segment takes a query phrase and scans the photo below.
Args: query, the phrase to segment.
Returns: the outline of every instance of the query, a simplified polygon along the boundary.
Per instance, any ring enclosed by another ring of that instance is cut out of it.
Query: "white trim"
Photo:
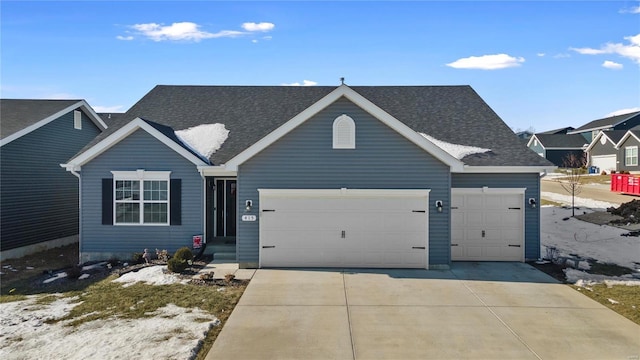
[[[107,129],[107,125],[102,120],[92,109],[85,100],[81,100],[27,127],[0,140],[0,147],[5,145],[37,129],[53,121],[75,109],[81,109],[86,112],[94,124],[99,127],[101,131]]]
[[[200,173],[203,177],[211,176],[216,177],[237,177],[237,171],[232,171],[227,169],[225,165],[205,165],[201,166],[196,167]]]
[[[332,127],[333,143],[333,149],[356,149],[356,125],[354,120],[346,114],[342,114],[334,120]],[[346,139],[341,139],[346,136]],[[348,132],[345,135],[344,132]]]
[[[380,197],[417,197],[428,196],[431,190],[429,189],[350,189],[346,188],[336,189],[264,189],[258,188],[259,196],[270,197],[288,197],[292,198],[319,197],[367,197],[371,196]]]
[[[616,149],[620,149],[620,146],[631,136],[633,136],[636,140],[640,142],[640,138],[634,134],[631,130],[627,130],[627,131],[625,134],[616,145]]]
[[[362,96],[346,85],[341,85],[333,91],[252,145],[230,160],[226,164],[226,168],[231,171],[237,171],[238,166],[254,156],[309,119],[325,108],[333,103],[343,96],[400,134],[450,167],[454,171],[463,171],[463,163],[434,144]]]
[[[555,166],[473,166],[465,165],[464,173],[533,173],[550,172],[558,168]]]
[[[80,170],[81,166],[85,164],[102,153],[118,143],[139,129],[142,129],[197,166],[202,166],[207,165],[203,160],[172,140],[140,118],[136,118],[110,135],[73,159],[69,163],[60,165],[67,169]]]
[[[113,226],[170,226],[170,204],[171,194],[170,177],[171,171],[147,171],[139,169],[135,171],[111,171],[113,178]],[[135,223],[117,223],[116,219],[117,203],[136,203],[139,207],[139,222]],[[116,200],[116,181],[139,181],[139,200]],[[167,200],[144,200],[144,181],[164,181],[167,185]],[[144,204],[166,204],[167,208],[167,221],[163,223],[144,223]]]
[[[537,138],[535,133],[534,135],[532,135],[528,142],[526,146],[529,147],[531,146],[532,142],[537,141],[539,142],[537,143],[539,144],[535,144],[534,142],[534,146],[541,146],[544,150],[544,147],[541,142]]]
[[[451,194],[458,194],[515,194],[524,195],[527,188],[497,188],[484,187],[480,188],[451,188]]]
[[[575,131],[567,132],[567,134],[580,134],[588,132],[599,131],[608,130],[606,129],[611,129],[620,123],[619,121],[618,123],[611,125],[607,125],[599,127],[591,128],[587,129],[583,129],[579,131],[573,130]],[[624,122],[624,119],[623,121],[620,122]]]
[[[580,150],[585,151],[585,147],[584,145],[581,147],[550,147],[544,149],[546,150]]]

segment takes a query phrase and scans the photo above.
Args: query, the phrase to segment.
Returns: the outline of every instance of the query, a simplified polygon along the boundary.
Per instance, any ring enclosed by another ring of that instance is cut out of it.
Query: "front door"
[[[215,237],[234,237],[236,236],[237,192],[237,183],[235,179],[215,179],[215,186]]]

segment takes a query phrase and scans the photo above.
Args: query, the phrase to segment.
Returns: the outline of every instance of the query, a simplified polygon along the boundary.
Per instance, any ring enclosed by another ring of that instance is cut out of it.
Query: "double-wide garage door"
[[[366,267],[389,268],[428,268],[428,190],[373,190],[339,189],[303,190],[260,189],[260,267]]]
[[[452,189],[452,228],[451,255],[453,261],[524,261],[524,189]]]
[[[591,165],[597,167],[602,171],[607,171],[616,170],[617,166],[617,162],[616,155],[596,155],[591,157]]]

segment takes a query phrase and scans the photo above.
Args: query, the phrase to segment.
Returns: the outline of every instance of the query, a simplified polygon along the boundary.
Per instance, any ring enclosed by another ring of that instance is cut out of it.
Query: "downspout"
[[[69,172],[78,178],[78,185],[79,183],[78,192],[78,206],[79,214],[78,218],[79,224],[78,245],[79,253],[78,264],[81,264],[81,252],[80,252],[82,240],[82,180],[79,172],[75,170],[71,169],[71,170],[68,169]]]
[[[203,211],[202,215],[203,225],[203,231],[202,235],[203,239],[203,243],[199,252],[195,257],[195,259],[201,258],[204,254],[207,244],[208,239],[207,238],[207,181],[206,177],[203,172],[202,169],[198,169],[200,174],[203,181],[203,198],[202,196],[203,204]]]

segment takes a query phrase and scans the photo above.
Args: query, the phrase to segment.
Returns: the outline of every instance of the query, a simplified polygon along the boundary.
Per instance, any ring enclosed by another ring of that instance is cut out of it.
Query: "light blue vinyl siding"
[[[102,131],[83,113],[81,130],[74,129],[74,117],[72,111],[1,147],[0,153],[0,242],[2,251],[49,241],[78,234],[78,179],[60,167]]]
[[[543,154],[540,156],[546,156],[546,152],[545,149],[540,142],[534,139],[534,140],[529,147],[532,150],[538,154]]]
[[[430,265],[447,265],[450,261],[450,214],[449,210],[450,190],[450,172],[447,166],[348,100],[340,99],[240,166],[238,173],[239,211],[243,213],[245,200],[253,200],[253,215],[259,208],[258,188],[283,189],[326,189],[330,188],[391,189],[430,189],[429,202],[429,261]],[[259,251],[259,222],[238,222],[237,255],[240,263],[257,264]],[[342,114],[350,116],[356,123],[356,149],[332,149],[332,122]],[[439,214],[432,205],[437,199],[445,203],[445,210]]]
[[[192,235],[203,234],[203,181],[197,170],[196,166],[143,130],[138,130],[82,167],[82,210],[81,257],[82,261],[105,259],[112,257],[129,260],[133,252],[141,252],[147,247],[152,253],[157,248],[173,252],[182,246],[192,246]],[[125,225],[102,225],[102,209],[101,178],[112,178],[111,171],[134,171],[141,168],[147,171],[171,171],[171,179],[182,179],[182,225],[173,226]]]
[[[525,207],[525,259],[530,260],[538,259],[540,255],[540,183],[539,174],[535,173],[506,173],[502,174],[452,174],[452,188],[480,188],[486,186],[492,188],[526,188],[524,209]],[[534,198],[538,204],[535,209],[527,204],[529,198]]]

